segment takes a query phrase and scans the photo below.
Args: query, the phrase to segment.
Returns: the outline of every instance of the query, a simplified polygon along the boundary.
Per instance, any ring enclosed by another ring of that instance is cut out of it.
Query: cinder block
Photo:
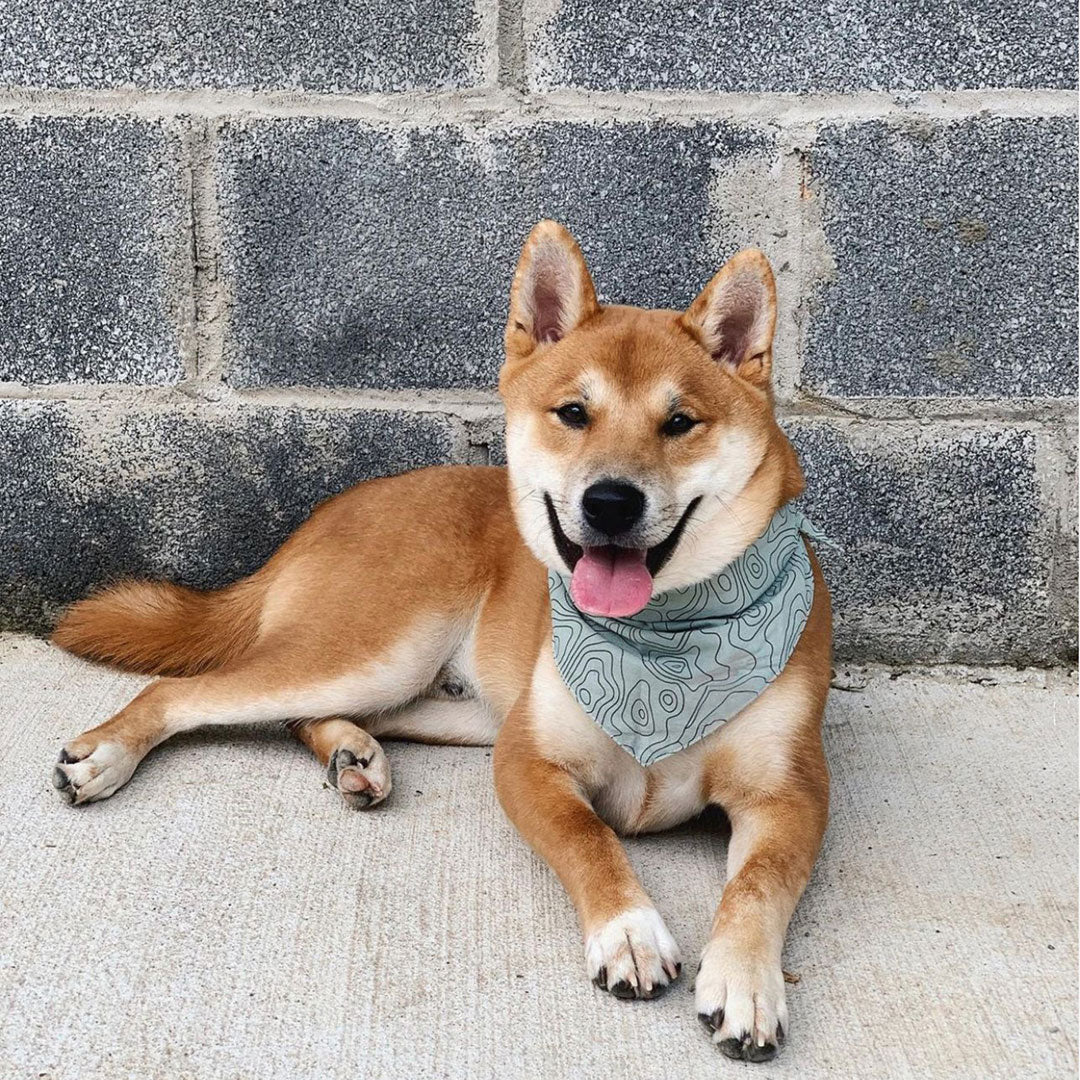
[[[1018,6],[999,0],[965,0],[946,6],[927,0],[902,0],[877,5],[851,0],[808,6],[789,0],[714,0],[691,4],[672,4],[657,0],[621,0],[617,3],[597,3],[593,0],[525,0],[529,76],[534,87],[576,86],[590,89],[732,91],[812,91],[974,89],[991,87],[1066,88],[1076,85],[1077,6],[1064,0]]]
[[[913,425],[799,420],[788,424],[809,481],[803,505],[814,521],[839,545],[839,551],[818,545],[833,596],[838,657],[897,662],[974,662],[1047,663],[1067,657],[1075,648],[1075,619],[1055,615],[1051,579],[1056,510],[1047,504],[1040,478],[1039,437],[1032,429],[943,424],[929,429]]]
[[[1062,590],[1075,592],[1075,558],[1071,536],[1055,537],[1059,495],[1048,491],[1038,436],[1030,429],[945,424],[931,429],[905,423],[789,420],[786,425],[803,462],[808,487],[801,506],[837,546],[816,544],[832,592],[837,656],[841,659],[903,663],[1050,663],[1069,659],[1076,651],[1075,608],[1059,602]],[[489,422],[482,435],[495,463],[504,463],[505,449],[496,424]],[[1061,511],[1066,522],[1074,522],[1075,492],[1064,495]]]
[[[0,382],[41,383],[72,382],[175,383],[183,374],[178,326],[181,318],[183,252],[186,239],[184,203],[178,160],[178,140],[156,123],[125,119],[41,117],[26,121],[0,118],[0,353]]]
[[[559,218],[579,237],[602,296],[610,301],[685,306],[740,242],[710,210],[710,185],[719,170],[738,167],[767,176],[775,146],[759,129],[723,125],[543,123],[532,128],[474,134],[450,127],[389,131],[359,123],[334,120],[282,120],[230,127],[223,135],[221,203],[228,273],[235,298],[226,353],[226,379],[236,386],[289,385],[393,387],[484,387],[495,382],[512,270],[528,229],[542,216]]]
[[[943,125],[927,121],[897,126],[880,122],[826,128],[809,154],[808,175],[822,201],[823,230],[836,262],[835,280],[826,286],[810,325],[801,383],[816,394],[840,396],[1074,396],[1077,388],[1077,133],[1075,119],[973,119]]]
[[[156,89],[209,88],[213,89],[308,90],[327,92],[389,91],[466,87],[480,84],[494,43],[495,12],[481,18],[482,5],[463,0],[401,0],[395,3],[322,3],[311,0],[269,5],[259,0],[180,0],[165,7],[157,0],[105,0],[101,3],[73,3],[68,0],[14,0],[4,4],[0,28],[0,82],[8,85],[63,88],[142,87]]]
[[[365,478],[451,460],[454,434],[449,420],[437,414],[212,405],[129,411],[115,404],[8,401],[0,403],[0,610],[0,628],[46,630],[59,607],[106,580],[125,575],[164,576],[203,588],[223,584],[257,568],[321,500]]]

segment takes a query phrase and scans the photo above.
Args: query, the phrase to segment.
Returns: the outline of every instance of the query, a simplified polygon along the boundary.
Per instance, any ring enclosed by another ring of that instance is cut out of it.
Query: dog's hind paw
[[[379,744],[364,732],[358,732],[359,738],[336,748],[331,755],[327,769],[327,780],[330,785],[339,791],[345,803],[353,809],[366,809],[381,803],[389,794],[392,787],[388,760]]]
[[[589,974],[595,984],[619,998],[636,999],[650,999],[656,997],[677,978],[681,968],[679,950],[657,911],[650,907],[636,907],[623,912],[589,935],[586,942],[586,959]]]
[[[107,798],[127,782],[137,766],[141,757],[117,742],[101,741],[91,749],[86,742],[86,737],[81,736],[67,745],[61,752],[52,774],[53,785],[70,805],[78,805]]]

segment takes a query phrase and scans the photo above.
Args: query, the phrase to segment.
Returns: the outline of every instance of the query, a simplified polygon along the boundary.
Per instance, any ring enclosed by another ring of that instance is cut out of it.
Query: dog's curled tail
[[[81,657],[107,663],[129,671],[155,675],[188,676],[216,668],[239,656],[253,641],[257,633],[263,589],[255,577],[214,591],[200,591],[165,582],[123,581],[73,605],[64,615],[52,635],[53,643]]]

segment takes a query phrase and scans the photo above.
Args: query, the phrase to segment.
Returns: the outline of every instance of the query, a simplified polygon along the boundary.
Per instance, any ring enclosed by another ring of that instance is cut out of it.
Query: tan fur
[[[255,638],[262,591],[256,578],[221,590],[201,592],[166,582],[124,581],[70,608],[53,632],[54,643],[78,655],[143,674],[192,675],[225,664],[242,653]]]
[[[496,740],[494,758],[497,793],[511,820],[561,879],[581,916],[588,972],[601,986],[629,996],[651,997],[678,975],[679,951],[634,873],[616,834],[667,828],[717,803],[732,819],[728,880],[697,981],[697,1005],[725,1053],[753,1061],[771,1056],[787,1018],[779,956],[788,920],[808,878],[824,830],[829,790],[819,728],[829,679],[830,621],[828,594],[814,559],[816,592],[810,619],[786,668],[770,687],[737,717],[688,749],[645,768],[615,745],[576,705],[552,660],[546,566],[563,570],[543,498],[548,495],[568,535],[576,529],[581,492],[599,477],[628,477],[649,495],[644,547],[664,540],[693,499],[697,506],[668,564],[655,576],[655,593],[692,583],[718,572],[759,536],[777,509],[802,491],[803,477],[792,448],[775,420],[769,380],[776,289],[765,257],[752,251],[733,258],[685,313],[600,306],[576,242],[559,226],[545,221],[530,234],[513,283],[500,390],[506,405],[509,469],[438,467],[360,485],[321,505],[258,573],[228,589],[203,594],[164,584],[124,583],[75,606],[56,629],[55,642],[81,655],[144,671],[186,675],[154,682],[116,716],[65,745],[56,783],[74,803],[107,797],[125,783],[146,751],[177,732],[206,723],[287,720],[351,805],[371,805],[390,792],[389,768],[376,736],[468,743]],[[587,404],[589,424],[568,428],[556,411],[569,400]],[[676,438],[661,433],[673,410],[690,415],[697,424]]]

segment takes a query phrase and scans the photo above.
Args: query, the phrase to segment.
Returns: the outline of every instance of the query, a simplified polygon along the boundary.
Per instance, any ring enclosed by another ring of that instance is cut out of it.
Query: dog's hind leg
[[[112,718],[65,744],[53,774],[54,784],[71,804],[80,804],[110,796],[129,779],[145,753],[173,735],[205,725],[335,717],[342,713],[351,715],[374,714],[393,709],[415,698],[430,682],[442,662],[441,645],[430,633],[404,638],[378,658],[353,666],[341,661],[331,667],[287,642],[265,642],[230,666],[189,678],[165,678],[148,685],[131,703]]]
[[[326,769],[327,782],[341,794],[346,804],[355,809],[366,809],[384,800],[391,790],[390,770],[386,756],[378,742],[356,722],[340,717],[332,717],[327,719],[291,722],[289,726],[298,739],[311,750]]]
[[[473,698],[421,697],[398,709],[355,720],[341,717],[289,722],[289,728],[314,754],[326,770],[327,780],[351,808],[364,809],[384,800],[391,790],[389,763],[375,736],[444,745],[493,745],[498,729],[498,719],[486,702]]]
[[[380,738],[400,739],[438,745],[489,746],[494,744],[501,722],[489,703],[480,698],[422,697],[399,709],[363,719],[370,732]]]

